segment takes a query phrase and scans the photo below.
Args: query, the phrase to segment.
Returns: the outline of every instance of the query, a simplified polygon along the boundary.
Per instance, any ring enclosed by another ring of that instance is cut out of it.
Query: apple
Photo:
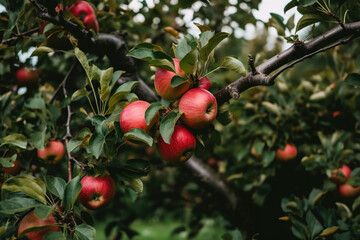
[[[360,192],[360,187],[354,187],[348,184],[343,184],[339,186],[339,192],[341,196],[347,198],[351,198],[357,196]]]
[[[332,173],[331,180],[336,183],[340,184],[345,182],[350,176],[351,175],[351,171],[349,167],[348,166],[344,164],[341,168],[333,170]]]
[[[260,154],[256,151],[255,147],[252,147],[251,149],[251,153],[254,157],[258,159],[259,158],[261,158],[261,154]]]
[[[75,3],[74,3],[69,9],[75,17],[82,18],[83,18],[83,22],[86,29],[92,29],[96,32],[100,31],[99,30],[99,26],[96,17],[95,13],[92,7],[88,2],[84,1],[79,1]]]
[[[207,160],[207,164],[210,166],[216,166],[217,164],[217,160],[214,158],[212,157]]]
[[[35,83],[38,81],[39,75],[37,70],[32,70],[25,68],[20,68],[16,73],[16,79],[18,84],[21,85],[30,85]]]
[[[207,127],[214,119],[217,113],[217,102],[215,98],[212,93],[202,88],[193,88],[186,92],[181,98],[179,102],[179,110],[181,114],[181,119],[185,124],[191,128],[198,129]]]
[[[4,174],[5,173],[6,173],[14,176],[18,174],[20,171],[20,162],[18,158],[13,162],[15,164],[11,167],[3,167]],[[0,165],[1,167],[1,163]]]
[[[55,164],[61,161],[65,154],[65,148],[62,142],[60,141],[59,141],[54,140],[50,141],[45,145],[43,150],[38,149],[37,152],[38,157],[46,162],[46,163],[51,164]]]
[[[207,77],[202,77],[204,78],[199,79],[198,86],[199,88],[203,88],[204,89],[209,90],[211,86],[211,82],[210,81]]]
[[[86,176],[80,180],[81,185],[82,183],[82,188],[78,198],[81,204],[90,209],[97,209],[105,206],[109,204],[113,200],[115,193],[115,184],[113,179],[108,174],[103,176],[96,176],[98,177]]]
[[[174,88],[171,85],[171,81],[172,77],[176,75],[174,72],[158,68],[155,74],[154,83],[154,84],[156,92],[163,98],[167,100],[174,100],[178,98],[185,92],[189,89],[189,83],[190,82],[186,81],[179,85]],[[173,59],[175,66],[176,73],[183,78],[187,78],[186,74],[180,67],[180,60],[175,58],[173,58]]]
[[[297,154],[297,150],[295,146],[288,144],[287,143],[284,149],[278,149],[276,152],[276,159],[280,160],[281,161],[287,161],[295,158]]]
[[[36,227],[40,227],[48,225],[53,225],[57,224],[57,223],[53,215],[51,214],[45,219],[44,220],[40,218],[35,215],[34,211],[31,211],[22,219],[19,225],[18,232],[18,236],[20,236],[22,232],[30,228]],[[44,239],[44,236],[49,232],[55,232],[60,231],[59,227],[57,226],[52,226],[36,231],[29,232],[23,235],[29,239],[32,240],[40,240]]]
[[[185,126],[181,125],[175,125],[173,134],[170,139],[170,144],[166,143],[160,135],[159,140],[158,138],[157,148],[160,155],[166,162],[176,163],[179,162],[183,162],[187,160],[191,157],[195,150],[196,146],[196,141],[194,136]]]
[[[332,113],[332,117],[335,118],[341,114],[341,112],[339,111],[335,111]]]

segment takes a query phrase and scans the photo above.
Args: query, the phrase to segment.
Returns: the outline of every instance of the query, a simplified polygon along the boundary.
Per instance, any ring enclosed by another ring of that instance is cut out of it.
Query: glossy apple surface
[[[185,92],[189,89],[189,85],[188,81],[183,82],[183,83],[176,87],[175,88],[171,87],[171,81],[172,77],[176,75],[175,73],[167,70],[161,69],[157,69],[156,74],[155,72],[154,84],[156,92],[163,98],[167,100],[174,100],[178,98]],[[184,78],[186,78],[186,74],[180,67],[180,60],[174,58],[173,61],[174,61],[176,73],[180,76]]]
[[[115,184],[113,179],[108,174],[103,176],[99,176],[95,177],[89,176],[85,176],[80,182],[82,185],[82,189],[80,193],[78,198],[81,204],[90,209],[97,209],[105,206],[109,204],[113,200],[115,193]]]
[[[295,146],[288,144],[287,143],[284,149],[278,149],[276,152],[276,159],[280,160],[281,161],[287,161],[295,158],[297,154],[297,148]]]
[[[53,225],[57,224],[57,223],[53,215],[51,214],[44,220],[40,218],[35,215],[34,211],[32,211],[26,215],[21,221],[19,225],[18,232],[18,237],[24,231],[30,228],[37,227],[39,227],[49,225]],[[49,232],[55,232],[60,231],[59,227],[55,226],[51,226],[53,227],[48,227],[40,230],[26,233],[25,235],[28,239],[33,240],[40,240],[44,239],[44,236]]]
[[[16,76],[17,83],[20,85],[27,85],[31,84],[36,83],[39,77],[38,71],[36,70],[31,70],[24,68],[22,68],[17,71]]]
[[[209,90],[211,86],[211,82],[210,81],[207,77],[204,77],[200,79],[198,83],[198,87],[201,88],[208,90]]]
[[[182,114],[181,119],[185,124],[191,128],[198,129],[207,127],[215,118],[217,113],[217,103],[215,98],[212,93],[204,89],[200,88],[193,88],[186,92],[181,98],[179,102],[179,110]]]
[[[43,150],[38,149],[37,151],[38,157],[46,162],[46,163],[51,164],[55,164],[61,161],[65,154],[65,148],[61,141],[57,141],[54,140],[50,141],[45,145]]]
[[[183,162],[187,160],[191,157],[195,150],[196,146],[196,141],[194,136],[185,126],[181,125],[175,125],[173,134],[170,139],[170,144],[166,143],[160,135],[159,140],[158,138],[157,148],[160,155],[166,162],[176,163],[179,162]]]
[[[351,174],[351,170],[348,166],[344,164],[342,167],[343,168],[333,170],[332,173],[331,180],[336,183],[340,184],[345,182],[350,176]]]
[[[92,29],[97,32],[99,31],[99,26],[96,17],[95,13],[92,7],[88,2],[84,1],[79,1],[75,3],[68,9],[73,13],[74,16],[79,18],[83,18],[83,22],[86,29]]]
[[[357,196],[360,192],[360,187],[354,187],[350,185],[346,184],[343,184],[339,186],[339,192],[341,196],[347,198],[351,198]]]

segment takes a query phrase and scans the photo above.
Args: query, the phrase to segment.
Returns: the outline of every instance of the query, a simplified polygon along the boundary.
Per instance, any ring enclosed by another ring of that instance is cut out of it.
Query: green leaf
[[[74,50],[76,56],[78,60],[81,64],[84,70],[85,71],[88,78],[88,81],[91,81],[91,68],[89,64],[86,56],[84,52],[83,52],[78,48],[76,47]]]
[[[45,177],[45,182],[48,190],[53,194],[61,199],[65,198],[64,197],[64,192],[66,185],[66,184],[65,180],[59,177],[56,177],[48,175],[46,176]]]
[[[286,28],[286,25],[284,23],[284,19],[281,15],[274,13],[270,13],[271,16],[278,22],[280,26],[284,29]]]
[[[92,121],[92,125],[95,126],[95,129],[98,134],[104,137],[106,137],[110,130],[109,129],[106,124],[106,118],[104,116],[100,115],[96,115],[91,119]]]
[[[198,51],[194,50],[192,50],[185,55],[180,62],[180,67],[184,72],[189,73],[193,73],[197,61],[197,57]]]
[[[115,93],[110,97],[108,105],[109,107],[109,113],[112,113],[119,102],[119,101],[124,99],[125,97],[126,99],[126,94],[130,93],[134,87],[138,85],[140,83],[137,81],[128,81],[130,82],[126,82],[119,86]]]
[[[166,115],[161,121],[160,126],[160,133],[163,139],[166,143],[170,144],[170,139],[173,133],[175,125],[178,119],[180,118],[181,114],[173,111],[172,111]]]
[[[125,195],[129,198],[131,202],[135,202],[137,198],[137,196],[136,191],[132,188],[128,186],[127,186],[125,190]]]
[[[44,149],[45,140],[46,132],[47,128],[46,125],[41,125],[42,129],[43,130],[35,131],[30,133],[31,142],[32,142],[35,148],[40,149]]]
[[[76,176],[76,177],[71,180],[71,181],[67,183],[64,192],[64,197],[62,203],[62,205],[66,211],[72,208],[82,188],[82,186],[80,182],[80,176]]]
[[[70,139],[70,140],[67,146],[67,151],[70,152],[71,152],[76,149],[81,145],[82,141],[78,140]]]
[[[46,205],[39,205],[41,206],[37,206],[34,210],[35,215],[41,219],[45,220],[54,210],[54,208],[50,206]]]
[[[300,4],[304,7],[310,6],[316,3],[318,0],[300,0]]]
[[[4,201],[0,201],[0,214],[11,215],[15,214],[16,213],[26,211],[32,208],[43,205],[43,204],[39,202],[32,198],[20,197],[11,197],[13,198],[2,200]]]
[[[3,184],[1,190],[1,194],[2,200],[6,199],[8,193],[13,192],[22,192],[27,195],[45,204],[46,204],[46,200],[45,195],[42,188],[36,180],[35,178],[24,176],[16,176],[6,180]]]
[[[27,99],[29,100],[25,103],[24,107],[31,109],[41,109],[45,108],[45,102],[43,98],[39,97],[35,97],[33,98]]]
[[[229,231],[222,236],[222,240],[243,240],[244,238],[242,236],[241,232],[237,229],[235,230]]]
[[[284,8],[284,13],[286,13],[286,12],[294,7],[295,7],[299,5],[299,0],[293,0],[287,4]]]
[[[84,97],[89,95],[90,93],[91,92],[87,92],[86,88],[82,88],[84,89],[80,89],[76,91],[75,91],[71,97],[71,101],[75,101],[79,100]]]
[[[96,229],[93,227],[87,224],[79,224],[75,229],[75,233],[78,238],[82,240],[95,240],[96,238]]]
[[[128,181],[130,185],[136,192],[136,194],[141,194],[139,193],[143,192],[143,181],[142,183],[141,179],[131,179]]]
[[[89,143],[88,147],[91,154],[97,159],[98,159],[102,152],[103,151],[103,147],[105,142],[105,137],[97,132],[94,132],[91,137]]]
[[[13,167],[14,165],[14,161],[16,160],[17,156],[17,154],[15,154],[10,157],[8,157],[0,158],[0,165],[3,167]]]
[[[306,14],[302,16],[298,22],[296,27],[296,31],[294,32],[297,32],[302,29],[308,26],[318,22],[324,19],[323,18],[321,15],[313,14]]]
[[[110,95],[109,85],[112,78],[113,72],[114,69],[111,67],[104,71],[103,70],[100,79],[100,86],[101,92],[100,97],[102,101],[103,101],[107,100]]]
[[[182,84],[188,80],[188,79],[183,78],[178,75],[174,75],[171,80],[171,87],[174,88]]]
[[[209,39],[208,43],[200,49],[200,59],[204,61],[207,61],[208,58],[213,51],[219,43],[229,36],[229,34],[224,32],[218,32],[220,33],[216,33],[213,37]]]
[[[265,168],[269,166],[274,160],[275,158],[275,152],[273,151],[264,151],[262,155],[262,161],[263,165]]]
[[[360,85],[360,74],[354,73],[352,73],[348,75],[344,81],[344,82],[352,85],[357,86],[359,87]]]
[[[295,26],[294,22],[295,18],[295,14],[293,14],[288,20],[286,24],[286,27],[291,31]]]
[[[186,34],[182,40],[181,40],[176,48],[176,54],[179,60],[181,60],[191,51],[197,48],[197,41],[195,37],[190,34]]]
[[[246,71],[244,65],[243,66],[242,62],[235,58],[228,56],[227,57],[223,57],[221,60],[220,67],[226,68],[234,71],[242,75],[245,75],[246,73]]]
[[[145,113],[145,117],[146,123],[149,127],[149,125],[154,118],[158,113],[158,111],[162,108],[164,107],[160,104],[162,103],[155,102],[157,103],[153,103],[146,109]]]
[[[254,147],[256,152],[261,155],[263,151],[264,145],[265,147],[265,143],[261,141],[257,141]]]
[[[210,31],[206,31],[202,33],[201,33],[200,37],[200,41],[201,47],[205,46],[214,35],[214,32]]]
[[[33,53],[32,51],[31,57],[35,56],[39,56],[44,53],[49,53],[54,52],[54,49],[51,48],[46,46],[39,46]]]
[[[151,147],[153,143],[153,138],[148,135],[143,129],[137,128],[133,128],[135,129],[132,129],[123,135],[123,139],[138,141],[146,144]]]
[[[112,75],[109,88],[109,89],[110,94],[115,85],[117,81],[123,73],[123,71],[119,70],[117,71],[115,71]]]
[[[131,103],[139,100],[138,96],[134,93],[128,93],[127,95],[126,93],[126,98],[129,103]]]
[[[25,4],[25,0],[11,0],[13,1],[8,1],[8,6],[7,11],[9,15],[9,22],[8,24],[9,28],[12,28],[17,21],[18,17],[23,9]]]
[[[321,232],[324,228],[319,221],[312,212],[313,211],[309,210],[306,215],[306,220],[309,232],[310,232],[311,238],[312,239]]]
[[[66,238],[63,234],[63,233],[59,231],[60,232],[49,232],[45,235],[44,240],[66,240]]]

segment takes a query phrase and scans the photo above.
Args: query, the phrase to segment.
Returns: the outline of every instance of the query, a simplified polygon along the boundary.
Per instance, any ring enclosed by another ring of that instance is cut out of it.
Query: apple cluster
[[[276,151],[275,158],[279,161],[286,162],[293,159],[297,156],[297,150],[296,146],[287,143],[284,148],[285,149],[278,148]],[[254,146],[251,150],[251,154],[256,158],[261,158],[261,154],[259,154],[256,150]]]
[[[171,82],[173,77],[178,76],[184,79],[188,78],[186,73],[180,67],[180,59],[173,58],[176,73],[171,71],[159,68],[155,73],[154,86],[157,93],[164,99],[169,101],[173,101],[169,108],[161,115],[164,116],[172,110],[177,109],[181,115],[180,120],[181,124],[175,125],[173,132],[170,138],[170,143],[166,142],[161,135],[157,137],[157,150],[164,161],[174,163],[183,162],[189,159],[195,151],[196,145],[196,140],[192,130],[202,129],[208,127],[215,118],[217,114],[217,103],[216,99],[212,93],[208,91],[211,84],[209,79],[205,77],[199,79],[195,84],[191,83],[187,80],[172,88]],[[143,129],[147,134],[153,137],[156,136],[156,130],[159,125],[160,116],[159,111],[149,124],[146,123],[145,117],[145,113],[151,103],[139,100],[131,103],[124,108],[119,119],[121,129],[125,134],[132,129],[137,128]],[[198,86],[192,88],[191,85]]]
[[[351,198],[358,195],[360,192],[360,187],[354,187],[349,184],[345,183],[347,182],[351,175],[351,169],[346,165],[344,163],[342,167],[338,169],[334,169],[331,173],[331,180],[338,185],[340,195],[345,198]]]

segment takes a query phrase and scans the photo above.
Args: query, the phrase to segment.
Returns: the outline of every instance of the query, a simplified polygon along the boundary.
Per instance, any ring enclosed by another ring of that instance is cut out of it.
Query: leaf
[[[107,100],[110,95],[109,85],[112,78],[113,72],[114,69],[111,67],[102,72],[100,79],[100,86],[101,92],[100,97],[102,101],[103,101]]]
[[[274,18],[281,27],[285,30],[286,26],[284,23],[284,18],[280,15],[275,13],[271,13],[269,14],[273,17],[271,18]]]
[[[71,152],[79,147],[83,141],[71,139],[70,140],[67,146],[67,151],[70,152]]]
[[[352,73],[348,75],[344,81],[344,82],[352,85],[357,86],[359,87],[360,85],[360,74],[354,73]]]
[[[75,233],[78,238],[82,240],[95,240],[96,238],[96,229],[93,227],[87,224],[79,224],[75,229]]]
[[[306,220],[307,224],[311,237],[311,239],[315,239],[313,238],[320,233],[323,229],[323,227],[319,221],[312,212],[313,211],[309,210],[306,215]]]
[[[45,139],[47,127],[44,125],[40,126],[44,129],[41,130],[32,132],[30,134],[31,141],[34,147],[38,149],[44,149]]]
[[[12,215],[16,213],[26,211],[32,208],[43,205],[43,204],[39,202],[32,198],[20,197],[11,197],[13,198],[2,200],[4,201],[0,201],[0,214],[11,215]]]
[[[135,129],[132,129],[123,135],[123,139],[138,141],[146,144],[151,147],[153,143],[153,138],[148,135],[143,129],[137,128],[133,128]]]
[[[295,7],[299,5],[299,0],[293,0],[287,4],[284,8],[284,13],[286,13],[286,12],[294,7]]]
[[[137,197],[137,195],[134,189],[130,187],[126,187],[125,191],[125,195],[129,198],[132,203],[136,201]]]
[[[241,233],[238,229],[233,230],[229,231],[223,235],[222,236],[222,240],[242,240],[244,239]]]
[[[82,186],[80,182],[80,176],[76,176],[76,177],[71,180],[71,181],[67,183],[64,192],[64,197],[62,203],[62,205],[66,211],[72,208],[82,188]]]
[[[45,195],[42,188],[36,180],[36,179],[31,177],[25,176],[17,176],[8,179],[4,182],[1,188],[1,194],[2,200],[6,199],[7,196],[9,192],[22,192],[27,195],[45,204],[46,204],[46,200]]]
[[[204,61],[207,61],[208,58],[213,51],[219,43],[229,36],[229,34],[224,32],[218,32],[220,33],[216,33],[213,37],[209,39],[208,43],[200,49],[200,59]]]
[[[66,184],[65,180],[59,177],[56,177],[48,175],[46,176],[45,177],[45,182],[48,190],[53,194],[58,197],[62,200],[64,197],[64,192],[66,185]]]
[[[189,73],[193,73],[197,60],[197,55],[198,51],[194,50],[188,52],[183,58],[180,62],[180,67],[184,72]]]
[[[103,147],[105,142],[105,137],[97,132],[94,132],[91,137],[89,143],[88,147],[91,154],[97,159],[98,159],[102,152],[103,151]]]
[[[339,226],[331,226],[333,227],[329,227],[323,230],[319,235],[319,237],[326,237],[331,235],[335,233],[339,230]]]
[[[189,52],[197,48],[197,41],[195,37],[190,34],[186,34],[182,40],[181,40],[176,48],[176,54],[177,58],[181,61]]]
[[[76,56],[78,60],[81,64],[88,78],[88,81],[91,81],[91,69],[86,56],[84,52],[83,52],[78,48],[76,47],[74,50]]]
[[[128,93],[127,95],[126,93],[126,98],[129,103],[131,103],[139,100],[138,96],[134,93]]]
[[[146,109],[145,114],[145,120],[148,127],[149,125],[154,118],[158,113],[161,108],[163,108],[164,107],[160,104],[162,103],[155,102],[157,103],[153,103]]]
[[[263,165],[265,168],[269,166],[274,160],[275,158],[275,152],[273,151],[264,151],[262,155],[262,161]]]
[[[87,92],[86,88],[82,88],[84,89],[80,89],[76,91],[75,91],[71,97],[71,101],[75,101],[79,100],[84,97],[89,95],[89,92]]]
[[[138,85],[140,83],[137,81],[128,81],[130,82],[126,82],[119,86],[118,88],[112,96],[110,97],[108,105],[109,107],[109,113],[112,113],[119,101],[125,98],[126,96],[126,94],[130,93],[134,87]]]
[[[242,75],[245,75],[246,73],[245,67],[244,66],[242,62],[235,58],[227,56],[228,57],[223,57],[221,60],[220,67],[226,68],[234,71]]]
[[[44,99],[43,99],[40,97],[35,97],[28,99],[29,100],[25,103],[24,107],[31,109],[41,109],[45,108],[45,103]]]
[[[119,70],[117,71],[115,71],[112,75],[109,88],[109,89],[110,94],[115,85],[117,81],[123,73],[123,71]]]
[[[173,111],[172,111],[166,115],[161,121],[160,126],[160,133],[163,139],[166,143],[170,144],[170,139],[173,133],[175,125],[178,119],[180,118],[181,114]]]
[[[41,219],[45,220],[54,210],[54,208],[50,206],[46,205],[39,205],[41,206],[37,206],[34,210],[35,215]]]
[[[297,32],[302,29],[308,26],[318,22],[324,19],[323,18],[321,15],[313,14],[306,14],[302,16],[298,22],[296,27],[296,31],[294,32]]]
[[[194,25],[196,25],[202,33],[207,31],[211,31],[211,30],[208,26],[199,24],[199,23],[194,22]]]
[[[188,79],[183,78],[178,75],[174,75],[171,80],[171,87],[174,88],[182,84],[188,80]]]
[[[66,238],[61,231],[57,232],[49,232],[45,235],[44,240],[66,240]]]
[[[263,101],[262,104],[268,111],[275,114],[279,116],[281,115],[280,110],[277,104],[272,103],[267,101]]]
[[[136,192],[136,194],[140,194],[143,190],[143,182],[139,179],[131,179],[128,181],[130,185]]]
[[[16,160],[17,156],[17,154],[15,154],[10,157],[8,157],[0,158],[0,165],[3,167],[13,167],[14,165],[14,161]]]
[[[300,4],[304,7],[310,6],[316,3],[318,0],[300,0]]]
[[[96,115],[90,120],[92,121],[92,125],[95,126],[95,131],[100,135],[104,137],[106,137],[110,130],[109,129],[106,124],[106,118],[104,116],[100,115]]]
[[[295,14],[293,14],[288,20],[286,24],[286,27],[291,31],[295,26],[294,22],[295,18]]]
[[[200,43],[201,47],[205,46],[214,35],[214,32],[209,29],[209,30],[204,32],[200,34]]]
[[[54,52],[54,49],[51,48],[46,46],[40,46],[36,49],[34,49],[36,50],[32,52],[31,57],[35,56],[39,56],[44,53],[49,53]]]
[[[163,30],[168,33],[172,35],[177,38],[180,38],[179,32],[175,29],[169,26],[165,27],[163,27]]]

